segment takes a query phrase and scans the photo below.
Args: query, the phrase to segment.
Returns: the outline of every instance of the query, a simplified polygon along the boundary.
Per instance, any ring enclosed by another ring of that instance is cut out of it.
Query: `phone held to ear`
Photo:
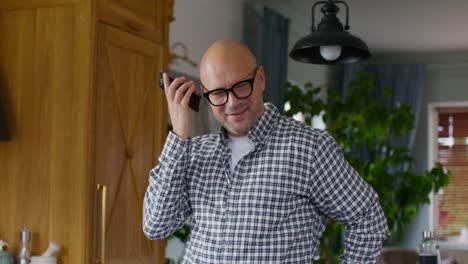
[[[189,107],[194,110],[194,111],[199,112],[199,109],[201,98],[202,97],[194,92],[191,96],[189,102]],[[163,75],[164,71],[161,70],[160,73],[160,77],[159,84],[160,88],[164,90],[164,84]],[[173,77],[168,74],[169,78],[169,80],[171,83],[174,79]]]

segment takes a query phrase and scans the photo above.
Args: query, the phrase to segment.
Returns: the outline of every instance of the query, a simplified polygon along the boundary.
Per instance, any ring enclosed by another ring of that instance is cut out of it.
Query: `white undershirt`
[[[248,154],[254,147],[254,143],[248,136],[240,137],[232,137],[228,136],[228,145],[231,150],[230,169],[232,175],[234,173],[234,169],[237,164],[241,158]]]

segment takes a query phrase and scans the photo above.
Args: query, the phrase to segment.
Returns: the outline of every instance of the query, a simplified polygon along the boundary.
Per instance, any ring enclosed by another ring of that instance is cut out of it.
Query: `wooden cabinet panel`
[[[86,19],[89,5],[80,4],[47,8],[1,11],[0,16],[0,79],[0,89],[11,134],[10,141],[0,141],[0,200],[2,204],[0,211],[0,236],[11,245],[13,250],[18,250],[18,236],[20,228],[27,225],[32,233],[31,250],[34,255],[40,254],[48,245],[51,239],[63,247],[59,255],[60,263],[85,263],[86,219],[86,189],[88,182],[88,167],[87,150],[89,121],[88,117],[89,83],[89,58],[90,42],[80,36],[89,34],[89,19]]]
[[[99,20],[109,24],[111,24],[124,30],[161,44],[163,44],[165,31],[163,25],[164,19],[168,16],[164,14],[165,11],[164,0],[99,0],[98,16]]]
[[[168,17],[162,15],[162,2],[167,4],[171,0],[126,0],[100,1],[115,19],[100,23],[95,16],[99,0],[0,0],[0,93],[11,136],[10,140],[0,142],[0,237],[10,243],[10,250],[16,253],[19,247],[18,232],[25,225],[32,230],[31,251],[33,255],[41,254],[51,240],[56,241],[61,247],[57,263],[68,264],[94,263],[101,255],[100,238],[104,230],[107,263],[164,263],[164,243],[146,240],[142,231],[142,199],[147,184],[149,171],[157,161],[167,134],[167,111],[163,92],[156,87],[159,69],[167,64],[168,44],[159,44],[159,40],[167,40]],[[96,183],[107,185],[105,229],[100,226],[101,192],[96,190]],[[135,21],[143,25],[142,30],[120,27],[119,22]]]
[[[1,0],[0,3],[0,10],[4,11],[8,10],[21,9],[29,9],[43,7],[48,7],[66,5],[78,4],[82,4],[90,1],[88,0]]]
[[[103,184],[107,186],[105,237],[105,256],[108,263],[156,263],[161,256],[156,255],[157,242],[149,241],[142,232],[142,203],[149,171],[154,165],[157,159],[154,155],[158,146],[153,135],[165,136],[163,131],[156,131],[158,123],[165,123],[165,119],[159,118],[156,110],[166,106],[162,104],[154,105],[165,95],[156,87],[157,79],[157,71],[162,65],[163,47],[144,39],[104,24],[100,24],[97,56],[96,89],[96,159],[95,172],[97,184]]]

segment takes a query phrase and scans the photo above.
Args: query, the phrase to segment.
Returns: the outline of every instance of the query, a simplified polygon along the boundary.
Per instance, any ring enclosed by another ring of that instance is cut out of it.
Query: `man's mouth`
[[[238,112],[227,114],[230,116],[239,116],[243,114],[243,113],[247,111],[248,107],[243,110]]]

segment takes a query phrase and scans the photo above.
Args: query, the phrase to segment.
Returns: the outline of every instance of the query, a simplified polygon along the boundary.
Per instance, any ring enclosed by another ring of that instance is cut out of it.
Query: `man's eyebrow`
[[[245,74],[244,78],[242,78],[239,80],[230,85],[228,86],[230,87],[218,87],[211,90],[223,89],[227,89],[231,88],[234,84],[244,81],[252,79],[248,77],[250,75],[254,73],[258,70],[259,66],[258,64],[250,73]],[[200,79],[200,86],[204,89],[208,91],[211,91],[203,85],[203,84]]]

